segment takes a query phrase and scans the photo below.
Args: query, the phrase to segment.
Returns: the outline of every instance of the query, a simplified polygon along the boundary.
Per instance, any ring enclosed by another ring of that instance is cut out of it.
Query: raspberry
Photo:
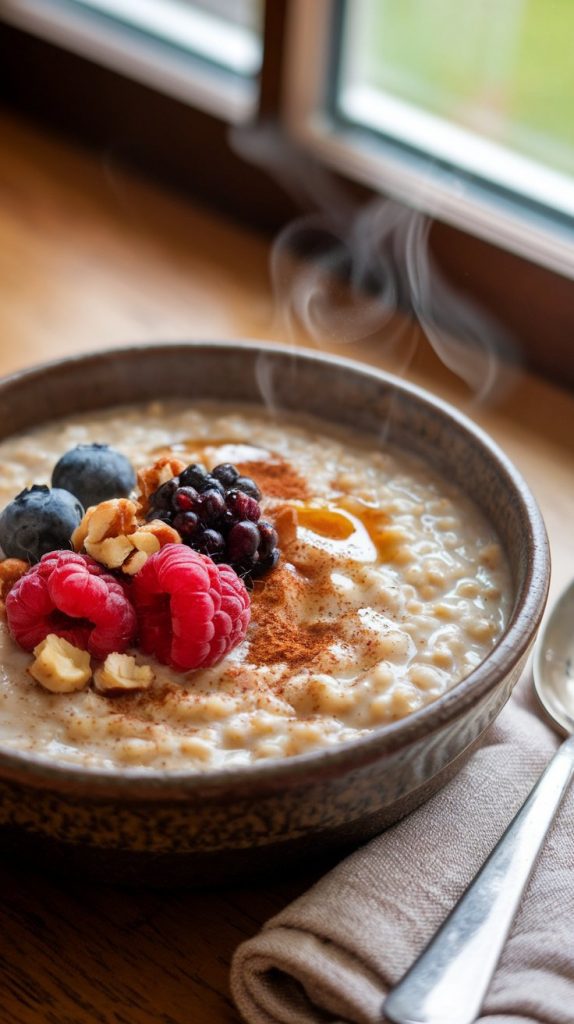
[[[13,585],[6,599],[6,613],[9,631],[13,639],[26,650],[31,650],[49,634],[54,633],[103,661],[110,652],[124,652],[135,639],[137,622],[134,609],[121,583],[103,571],[102,567],[89,556],[67,551],[56,551],[47,554]]]
[[[182,544],[169,544],[149,558],[134,579],[133,594],[139,624],[140,646],[145,653],[152,654],[161,662],[181,671],[213,666],[244,639],[250,619],[250,601],[245,585],[229,565],[215,565],[212,559]]]

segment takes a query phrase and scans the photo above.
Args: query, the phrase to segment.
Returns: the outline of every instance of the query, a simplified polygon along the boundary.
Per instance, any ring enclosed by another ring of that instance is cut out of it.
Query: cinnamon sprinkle
[[[284,662],[292,668],[304,664],[309,664],[337,640],[337,630],[333,623],[318,622],[309,624],[299,622],[293,611],[293,604],[304,595],[305,590],[313,584],[280,564],[253,592],[249,659],[256,664],[272,664]],[[314,596],[320,599],[322,591],[325,595],[330,587],[328,578],[321,580],[314,579]]]
[[[298,499],[303,500],[309,497],[309,491],[306,482],[303,478],[291,464],[277,455],[273,455],[269,460],[242,462],[237,467],[243,475],[253,478],[265,496],[287,499]]]

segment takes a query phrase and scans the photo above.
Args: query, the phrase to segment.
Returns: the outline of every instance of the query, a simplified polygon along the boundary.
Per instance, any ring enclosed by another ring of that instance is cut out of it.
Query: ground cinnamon
[[[305,500],[309,495],[308,487],[304,479],[290,463],[275,454],[268,459],[259,461],[252,461],[240,463],[237,467],[243,475],[252,478],[257,484],[265,497]]]
[[[252,599],[252,628],[250,634],[249,660],[257,664],[272,664],[283,662],[292,667],[309,664],[337,640],[337,630],[331,622],[317,622],[308,624],[299,621],[293,611],[294,603],[305,596],[305,590],[312,585],[326,592],[330,586],[328,579],[310,581],[281,565],[254,589]],[[314,596],[320,601],[321,592],[314,592]]]

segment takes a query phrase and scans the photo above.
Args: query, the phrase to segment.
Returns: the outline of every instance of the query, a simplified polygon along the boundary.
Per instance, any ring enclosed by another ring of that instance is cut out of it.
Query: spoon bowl
[[[548,619],[536,648],[533,669],[534,686],[537,697],[552,725],[562,734],[567,736],[574,733],[574,580],[560,597]]]
[[[564,592],[552,610],[537,646],[533,668],[535,691],[544,711],[557,731],[567,736],[532,791],[481,869],[454,908],[404,977],[389,994],[383,1006],[383,1018],[397,1024],[472,1024],[478,1015],[521,899],[551,824],[574,776],[574,581]]]

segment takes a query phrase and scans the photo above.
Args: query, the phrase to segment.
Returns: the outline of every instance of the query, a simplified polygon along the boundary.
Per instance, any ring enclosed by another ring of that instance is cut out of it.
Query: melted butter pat
[[[296,508],[298,520],[298,530],[307,544],[333,555],[344,561],[373,562],[377,560],[377,550],[362,522],[355,516],[349,512],[336,506],[303,506]]]
[[[405,539],[402,529],[392,525],[387,514],[377,506],[352,496],[344,496],[335,503],[323,506],[295,506],[298,520],[298,526],[307,542],[346,559],[363,562],[372,562],[378,560],[390,562]]]

